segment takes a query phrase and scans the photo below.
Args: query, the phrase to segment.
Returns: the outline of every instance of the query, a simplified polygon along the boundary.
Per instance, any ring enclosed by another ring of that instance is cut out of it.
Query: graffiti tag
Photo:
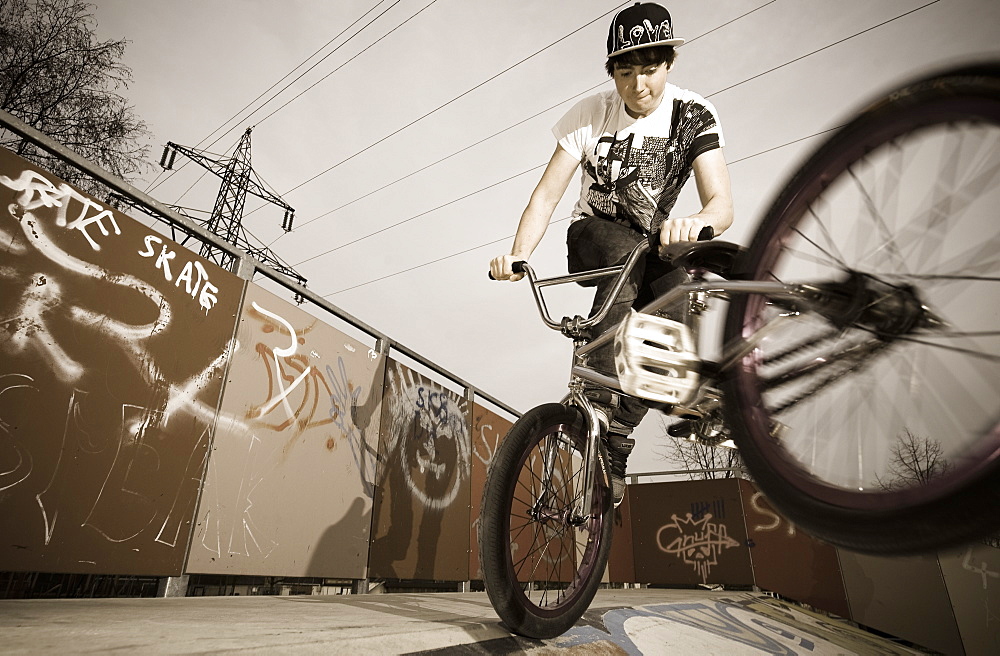
[[[718,558],[722,551],[729,548],[740,546],[739,542],[729,537],[725,525],[711,522],[712,514],[704,514],[701,519],[695,520],[691,513],[687,513],[683,520],[675,514],[671,516],[672,522],[663,526],[658,530],[656,539],[659,549],[665,553],[678,556],[685,564],[693,566],[694,571],[701,577],[703,583],[707,583],[712,567],[718,564]],[[665,544],[664,534],[674,530],[678,535]]]

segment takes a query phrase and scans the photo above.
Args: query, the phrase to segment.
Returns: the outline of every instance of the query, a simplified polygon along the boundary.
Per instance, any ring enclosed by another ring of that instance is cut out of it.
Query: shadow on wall
[[[361,535],[357,534],[356,527],[360,525],[370,525],[371,512],[362,498],[355,498],[341,520],[325,529],[320,538],[313,547],[311,559],[306,571],[306,576],[324,576],[323,569],[329,565],[329,558],[325,555],[331,552],[344,553],[346,543],[350,545],[351,555],[360,558],[367,558],[368,550],[368,533]]]

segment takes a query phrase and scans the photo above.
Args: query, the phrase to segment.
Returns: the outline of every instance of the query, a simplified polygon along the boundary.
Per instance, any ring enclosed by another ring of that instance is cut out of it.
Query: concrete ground
[[[761,594],[702,590],[600,590],[588,613],[570,631],[556,639],[540,641],[512,636],[499,622],[484,593],[393,594],[340,596],[224,597],[121,599],[0,600],[0,654],[68,654],[91,653],[162,654],[243,653],[402,654],[423,653],[456,654],[880,654],[920,653],[835,620]]]

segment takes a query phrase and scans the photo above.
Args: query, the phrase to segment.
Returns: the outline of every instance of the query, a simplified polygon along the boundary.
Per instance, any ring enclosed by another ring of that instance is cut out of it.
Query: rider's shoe
[[[626,487],[625,476],[628,457],[635,445],[635,440],[626,436],[609,433],[607,437],[607,449],[609,458],[609,477],[611,484],[613,501],[616,508],[621,504],[624,498]]]

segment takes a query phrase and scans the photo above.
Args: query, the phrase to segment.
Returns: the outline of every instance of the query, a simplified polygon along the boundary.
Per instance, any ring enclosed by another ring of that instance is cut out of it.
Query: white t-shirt
[[[646,234],[657,229],[668,216],[692,170],[692,163],[698,155],[725,145],[715,107],[696,93],[667,84],[660,106],[646,118],[634,119],[628,115],[621,97],[613,90],[591,96],[579,102],[554,126],[553,133],[562,147],[582,163],[581,192],[574,209],[574,216],[597,216],[628,225]]]

